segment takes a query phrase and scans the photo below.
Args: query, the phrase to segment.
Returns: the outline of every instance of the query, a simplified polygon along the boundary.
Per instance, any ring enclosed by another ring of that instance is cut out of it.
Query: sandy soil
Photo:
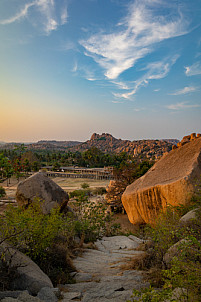
[[[81,184],[86,183],[91,187],[89,188],[106,187],[109,185],[109,180],[100,180],[83,178],[81,179],[75,179],[55,177],[51,179],[66,191],[72,191],[77,189],[81,189]]]

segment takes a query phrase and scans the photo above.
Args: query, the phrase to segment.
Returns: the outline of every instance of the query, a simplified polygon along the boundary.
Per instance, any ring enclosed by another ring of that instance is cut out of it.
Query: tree
[[[57,162],[56,161],[53,165],[53,171],[57,171],[60,170],[60,164]]]
[[[38,162],[36,161],[34,161],[32,165],[32,169],[35,173],[36,172],[39,170],[40,166]]]
[[[122,163],[119,168],[114,168],[113,173],[115,180],[108,189],[108,191],[106,195],[106,199],[115,206],[117,206],[122,207],[121,198],[121,197],[127,186],[143,175],[150,169],[153,164],[153,163],[145,161],[139,164],[133,163],[125,163],[127,164]]]
[[[31,166],[29,160],[26,158],[24,161],[24,170],[26,173],[27,175],[28,173],[29,172],[31,171]]]
[[[4,177],[6,177],[7,181],[7,186],[8,186],[11,175],[12,177],[13,172],[13,168],[11,163],[9,159],[2,154],[0,154],[0,164],[1,178]]]
[[[14,168],[13,166],[14,170],[14,174],[15,174],[18,181],[19,181],[20,176],[22,175],[23,167],[19,158],[17,158],[14,163]]]

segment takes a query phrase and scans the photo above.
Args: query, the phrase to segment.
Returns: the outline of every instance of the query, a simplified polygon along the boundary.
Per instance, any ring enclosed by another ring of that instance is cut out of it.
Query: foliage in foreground
[[[148,267],[152,269],[148,272],[148,280],[152,286],[159,288],[157,290],[152,287],[139,291],[134,290],[133,295],[130,301],[154,302],[169,301],[191,301],[196,302],[201,301],[201,207],[201,199],[199,194],[193,198],[189,204],[185,206],[183,205],[175,207],[169,206],[166,211],[160,215],[154,227],[146,227],[144,236],[151,237],[154,243],[153,257],[151,258],[151,262]],[[164,256],[169,248],[176,243],[181,241],[177,252],[171,261],[170,265],[167,266],[163,259]],[[183,215],[194,208],[198,208],[197,214],[197,218],[186,224],[182,224],[178,221]],[[179,297],[174,297],[174,291],[179,288],[183,292]],[[150,273],[155,270],[158,271],[157,277]],[[160,274],[162,278],[158,278]]]
[[[104,202],[100,201],[96,203],[89,200],[87,196],[84,193],[78,197],[76,201],[74,208],[79,220],[75,221],[75,232],[79,237],[83,237],[86,242],[94,241],[99,238],[105,235],[114,235],[118,232],[119,228],[116,224],[113,223],[112,216],[110,213],[107,213],[107,207]]]
[[[17,208],[10,206],[6,212],[0,218],[1,231],[0,234],[0,243],[6,241],[27,255],[38,264],[41,268],[51,279],[54,285],[61,283],[65,284],[71,282],[69,273],[74,269],[71,259],[78,250],[81,251],[83,241],[87,242],[95,240],[107,234],[113,234],[117,230],[117,226],[111,227],[111,218],[106,214],[104,204],[98,204],[88,201],[87,196],[83,195],[78,197],[74,207],[77,213],[76,219],[70,212],[66,215],[61,214],[58,209],[53,209],[49,215],[43,215],[41,203],[37,200],[25,210],[21,208]],[[7,264],[0,261],[1,265],[0,266],[0,276],[6,275],[8,278],[7,272],[11,272],[11,267]],[[6,282],[0,277],[0,282],[6,290]],[[80,244],[76,244],[75,237],[80,237]],[[4,256],[0,251],[0,259]]]

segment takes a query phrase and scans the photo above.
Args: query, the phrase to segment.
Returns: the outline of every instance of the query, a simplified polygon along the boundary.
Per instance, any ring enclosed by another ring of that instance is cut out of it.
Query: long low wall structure
[[[61,172],[47,171],[46,173],[48,177],[55,177],[78,178],[86,178],[90,179],[105,180],[110,180],[114,179],[113,175],[109,174],[110,173],[105,173],[101,172],[101,173],[98,172],[93,174],[83,173],[67,173]]]

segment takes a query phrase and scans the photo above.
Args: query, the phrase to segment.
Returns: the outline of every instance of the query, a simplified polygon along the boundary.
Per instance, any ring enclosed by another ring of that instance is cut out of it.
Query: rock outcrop
[[[27,207],[38,198],[43,202],[42,208],[44,214],[48,214],[53,207],[59,206],[61,211],[67,208],[67,204],[69,199],[68,194],[60,187],[56,183],[46,176],[46,173],[38,172],[25,180],[19,183],[16,193],[16,199],[19,206]]]
[[[133,289],[138,289],[149,287],[149,283],[144,281],[142,272],[130,268],[129,270],[123,270],[121,266],[127,266],[130,261],[132,262],[133,258],[139,257],[145,253],[144,251],[139,251],[135,250],[145,241],[131,235],[127,237],[123,236],[103,237],[102,239],[95,242],[95,249],[86,249],[81,256],[76,258],[73,262],[76,268],[77,272],[73,272],[72,275],[75,279],[77,283],[63,285],[61,289],[64,298],[63,302],[71,301],[94,302],[120,302],[129,300],[132,294]]]
[[[195,189],[195,180],[201,178],[201,138],[199,137],[175,150],[173,150],[156,163],[146,174],[127,187],[122,197],[122,202],[131,223],[151,223],[153,224],[160,210],[164,209],[168,204],[173,205],[184,204],[188,202],[192,195]]]
[[[118,139],[112,136],[111,134],[105,133],[100,134],[94,133],[89,140],[79,145],[75,146],[69,149],[73,152],[77,151],[82,152],[87,150],[93,147],[95,147],[106,153],[116,153],[118,154],[122,152],[126,152],[136,158],[140,157],[140,159],[158,159],[165,153],[171,150],[173,145],[179,141],[173,139],[155,140],[142,140],[134,141]]]
[[[201,135],[199,132],[196,136],[196,133],[192,133],[191,135],[184,136],[182,140],[180,141],[182,142],[178,142],[177,145],[177,146],[172,146],[174,147],[171,149],[175,149],[175,147],[177,148],[178,147],[178,148],[182,146],[187,143],[189,143],[189,142],[198,138],[201,137]]]
[[[12,284],[12,288],[15,290],[28,290],[28,292],[32,295],[37,295],[38,292],[44,287],[54,288],[51,281],[47,275],[39,268],[37,264],[32,261],[29,257],[5,243],[0,244],[0,251],[4,256],[5,261],[8,262],[11,267],[15,267],[17,270],[17,277],[13,280]]]

